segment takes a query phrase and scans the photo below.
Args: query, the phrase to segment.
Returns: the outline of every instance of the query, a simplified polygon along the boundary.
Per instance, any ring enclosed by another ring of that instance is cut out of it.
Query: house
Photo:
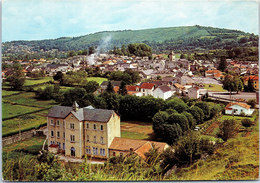
[[[172,96],[173,92],[172,92],[170,87],[165,85],[161,86],[160,86],[155,89],[153,93],[153,96],[156,98],[161,98],[165,100]]]
[[[200,96],[200,91],[199,87],[195,86],[188,89],[188,96],[189,98],[198,99]]]
[[[185,89],[186,88],[182,85],[178,83],[175,83],[174,86],[176,89],[176,93],[180,93],[179,94],[183,92]]]
[[[242,103],[232,103],[232,102],[228,104],[225,108],[225,114],[234,115],[232,114],[237,115],[241,115],[243,113],[247,116],[251,116],[254,111],[254,109],[250,109],[250,105],[249,105]]]
[[[79,108],[78,104],[75,101],[72,107],[64,106],[56,106],[52,107],[47,116],[48,140],[49,150],[53,152],[53,148],[58,148],[58,151],[61,152],[67,156],[73,157],[80,158],[84,157],[85,155],[94,157],[104,159],[108,158],[108,149],[112,142],[115,137],[120,137],[120,116],[113,111],[113,110],[95,109],[93,107],[89,107]],[[53,144],[57,146],[53,146]]]
[[[158,149],[159,152],[163,152],[165,150],[169,147],[169,145],[165,143],[152,141],[143,140],[129,139],[125,138],[121,138],[115,137],[112,142],[109,148],[109,155],[110,157],[115,156],[119,156],[124,157],[128,155],[134,154],[134,153],[141,157],[145,159],[146,158],[145,155],[146,152],[150,152],[148,151],[153,148]]]
[[[48,142],[48,150],[53,153],[63,154],[68,157],[78,158],[80,159],[86,156],[96,159],[101,159],[105,160],[112,156],[125,156],[132,153],[135,153],[145,159],[145,153],[149,151],[152,148],[158,148],[159,152],[163,151],[169,146],[165,143],[142,140],[138,140],[123,138],[121,138],[120,125],[120,116],[112,110],[96,109],[91,106],[80,108],[75,101],[71,107],[67,106],[55,106],[51,108],[47,116]]]
[[[182,85],[190,85],[194,84],[194,81],[191,77],[187,76],[183,76],[179,78],[179,83]]]
[[[205,72],[205,77],[208,78],[214,78],[218,80],[225,78],[224,77],[224,76],[221,71],[214,69],[216,70],[209,70]]]
[[[258,80],[259,82],[258,76],[252,75],[248,76],[243,77],[243,82],[245,86],[248,86],[248,81],[250,80],[254,83],[252,83],[255,90],[259,90],[259,84]]]
[[[151,95],[153,96],[153,93],[155,88],[155,84],[151,83],[143,83],[139,86],[139,90],[142,94],[142,96],[146,96]]]
[[[137,86],[132,85],[127,85],[126,87],[128,96],[129,95],[142,96],[142,92],[139,92],[139,87]]]
[[[103,93],[107,88],[108,82],[110,81],[104,81],[100,84],[100,88],[97,90],[101,93]],[[121,83],[121,81],[111,81],[111,83],[114,88],[114,90],[118,90],[117,89],[119,90],[119,87]]]

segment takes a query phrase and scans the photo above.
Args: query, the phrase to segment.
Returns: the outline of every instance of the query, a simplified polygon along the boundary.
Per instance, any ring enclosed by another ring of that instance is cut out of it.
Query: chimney
[[[79,107],[79,106],[75,100],[72,106],[73,109],[76,113],[78,111]]]

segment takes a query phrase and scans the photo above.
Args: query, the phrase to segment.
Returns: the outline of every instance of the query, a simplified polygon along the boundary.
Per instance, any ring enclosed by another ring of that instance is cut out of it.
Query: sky
[[[2,0],[2,42],[17,40],[33,40],[52,39],[62,37],[74,37],[102,31],[123,30],[130,29],[134,30],[151,28],[164,27],[190,26],[197,25],[233,29],[240,30],[251,33],[258,34],[258,0],[166,0]]]

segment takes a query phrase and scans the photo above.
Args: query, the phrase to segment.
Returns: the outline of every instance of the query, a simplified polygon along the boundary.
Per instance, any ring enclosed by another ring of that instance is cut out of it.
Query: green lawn
[[[208,90],[209,91],[224,92],[228,91],[226,90],[224,90],[221,85],[213,84],[204,84],[204,88]],[[211,87],[208,86],[211,85]]]
[[[97,77],[88,77],[87,80],[90,81],[97,81],[95,82],[99,83],[99,85],[104,81],[105,81],[109,80],[107,78]]]
[[[31,114],[27,115],[12,119],[8,120],[2,121],[2,135],[7,135],[7,134],[19,132],[20,126],[18,125],[21,125],[21,130],[24,130],[29,129],[35,127],[39,127],[39,125],[42,125],[47,123],[46,121],[46,117],[37,115],[35,114]]]
[[[4,101],[14,102],[21,105],[26,105],[34,107],[45,108],[50,107],[56,104],[54,100],[37,100],[35,97],[35,93],[31,92],[28,92],[17,95],[9,96],[4,98]]]
[[[29,78],[31,79],[26,79],[25,82],[24,86],[28,86],[32,85],[39,84],[50,81],[53,81],[53,78],[51,77],[45,77],[37,79]]]
[[[2,96],[6,96],[16,94],[20,92],[21,91],[12,91],[2,90]]]
[[[14,143],[3,147],[3,152],[9,152],[20,149],[25,149],[29,151],[40,151],[44,142],[45,138],[44,136],[39,136],[41,137],[33,137],[29,139],[24,140],[19,142]],[[47,142],[46,143],[47,145]]]
[[[133,132],[127,131],[122,131],[121,129],[121,137],[125,138],[134,139],[149,139],[149,135],[142,133]]]
[[[32,112],[40,109],[40,108],[24,106],[18,105],[14,105],[7,103],[2,103],[2,118],[7,118],[12,117],[23,114],[30,112]]]
[[[221,117],[221,121],[223,121],[229,119],[233,119],[238,121],[242,121],[240,120],[247,118],[251,120],[254,120],[254,117],[246,117],[236,116],[228,115],[224,115]]]

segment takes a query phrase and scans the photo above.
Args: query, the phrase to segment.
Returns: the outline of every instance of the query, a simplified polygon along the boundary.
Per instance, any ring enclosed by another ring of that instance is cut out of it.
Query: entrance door
[[[75,156],[75,148],[73,147],[71,147],[71,156]]]

